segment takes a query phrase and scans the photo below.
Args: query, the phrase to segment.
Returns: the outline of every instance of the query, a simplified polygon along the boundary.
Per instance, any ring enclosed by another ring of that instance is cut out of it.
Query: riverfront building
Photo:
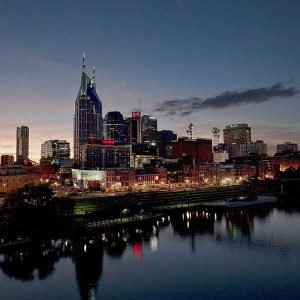
[[[93,67],[93,71],[92,80],[86,73],[85,57],[83,54],[83,59],[81,79],[81,83],[79,91],[76,100],[75,104],[74,125],[74,161],[77,165],[79,161],[79,152],[80,146],[86,144],[92,140],[99,140],[103,138],[103,130],[102,107],[102,103],[96,91],[95,69]]]
[[[39,173],[33,172],[28,172],[27,170],[23,169],[0,169],[0,193],[4,193],[9,192],[18,188],[22,187],[27,184],[31,184],[36,185],[40,184],[41,176]]]

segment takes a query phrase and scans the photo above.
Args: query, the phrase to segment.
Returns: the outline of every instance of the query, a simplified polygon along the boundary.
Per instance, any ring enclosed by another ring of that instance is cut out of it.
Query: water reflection
[[[70,258],[74,264],[77,284],[79,293],[82,300],[96,299],[97,290],[103,271],[103,256],[106,255],[115,260],[120,259],[129,247],[135,256],[142,256],[144,249],[149,248],[149,250],[155,252],[159,250],[159,237],[161,232],[171,228],[174,235],[190,241],[192,251],[195,251],[195,239],[200,240],[205,236],[213,236],[217,242],[225,242],[229,244],[247,241],[247,245],[254,246],[253,237],[255,221],[265,221],[273,212],[274,208],[265,207],[257,211],[237,211],[229,213],[214,212],[202,210],[198,210],[179,212],[169,215],[142,226],[125,227],[117,230],[98,232],[92,236],[73,239],[55,239],[32,243],[18,248],[0,251],[0,267],[3,273],[9,277],[23,281],[44,280],[55,273],[55,264],[62,258]]]

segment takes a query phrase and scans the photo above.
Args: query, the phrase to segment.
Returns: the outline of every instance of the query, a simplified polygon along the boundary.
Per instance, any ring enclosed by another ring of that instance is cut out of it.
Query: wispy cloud
[[[176,115],[186,116],[205,109],[222,109],[233,106],[238,106],[250,104],[258,104],[275,99],[289,98],[298,94],[300,91],[297,87],[291,86],[291,82],[287,83],[278,82],[269,87],[265,87],[242,90],[225,91],[213,97],[205,98],[197,97],[195,96],[183,99],[177,99],[169,100],[156,104],[153,112],[162,113],[167,116],[172,116]]]

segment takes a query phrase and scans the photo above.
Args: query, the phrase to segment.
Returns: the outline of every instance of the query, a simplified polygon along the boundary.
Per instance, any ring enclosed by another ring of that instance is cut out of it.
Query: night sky
[[[299,93],[300,51],[300,0],[244,1],[165,0],[75,1],[0,1],[0,55],[1,59],[0,74],[0,154],[8,153],[15,154],[16,126],[25,125],[30,127],[30,159],[40,160],[40,144],[49,139],[67,139],[72,145],[74,104],[80,84],[82,52],[86,54],[87,71],[91,74],[92,66],[96,66],[97,91],[103,103],[103,116],[110,110],[120,110],[126,117],[133,110],[138,108],[140,98],[142,113],[151,114],[158,118],[159,129],[172,129],[180,135],[184,135],[188,122],[195,123],[195,135],[199,137],[211,137],[211,127],[216,126],[222,128],[229,123],[248,123],[252,128],[252,140],[261,139],[268,143],[270,154],[274,152],[276,144],[286,141],[300,143]]]

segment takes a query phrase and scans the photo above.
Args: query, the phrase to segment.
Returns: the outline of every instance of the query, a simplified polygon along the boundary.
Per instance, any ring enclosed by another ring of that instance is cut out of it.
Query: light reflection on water
[[[300,290],[297,278],[300,278],[300,214],[296,211],[287,211],[265,207],[255,212],[249,211],[237,211],[233,213],[212,212],[200,210],[180,212],[165,216],[146,225],[119,229],[115,231],[100,232],[95,235],[75,240],[63,239],[48,240],[25,247],[0,253],[0,299],[47,299],[196,299],[271,299],[295,299]]]

